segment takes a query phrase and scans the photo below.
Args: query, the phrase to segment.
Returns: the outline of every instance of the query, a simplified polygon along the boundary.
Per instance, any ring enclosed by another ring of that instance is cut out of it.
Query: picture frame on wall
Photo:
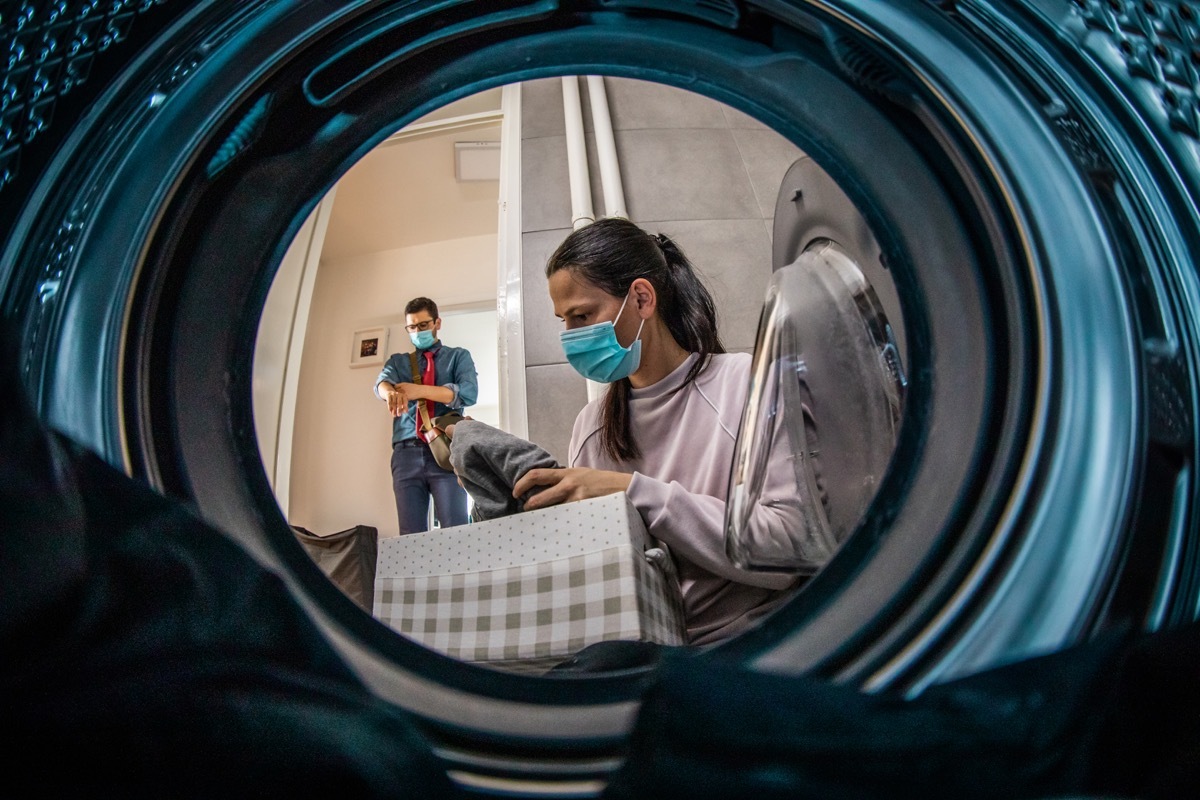
[[[383,365],[388,357],[387,349],[388,327],[376,327],[355,331],[349,366],[353,368]]]

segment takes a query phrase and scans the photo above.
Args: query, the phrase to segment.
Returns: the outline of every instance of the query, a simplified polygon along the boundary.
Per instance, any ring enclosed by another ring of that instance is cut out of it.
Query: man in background
[[[377,396],[386,402],[393,421],[391,469],[401,535],[427,530],[429,499],[433,498],[436,517],[443,529],[468,522],[467,496],[453,472],[443,469],[437,464],[421,431],[420,403],[425,405],[424,413],[431,419],[451,411],[460,412],[477,401],[478,389],[476,368],[468,349],[443,345],[439,337],[442,324],[436,303],[427,297],[416,297],[405,306],[406,328],[417,354],[417,366],[415,374],[409,352],[392,354],[377,378],[374,391]]]

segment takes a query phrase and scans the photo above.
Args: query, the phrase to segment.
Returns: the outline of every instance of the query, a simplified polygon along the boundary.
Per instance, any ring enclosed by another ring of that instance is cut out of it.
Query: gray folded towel
[[[512,497],[513,486],[528,470],[536,468],[559,468],[557,461],[546,451],[533,443],[476,420],[463,420],[455,424],[451,448],[451,463],[462,485],[475,501],[472,518],[477,521],[497,518],[521,512],[528,495],[519,499]]]

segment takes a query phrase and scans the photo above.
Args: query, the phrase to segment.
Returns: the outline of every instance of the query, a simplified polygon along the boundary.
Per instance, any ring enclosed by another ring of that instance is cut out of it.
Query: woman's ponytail
[[[662,316],[673,337],[685,350],[702,354],[696,374],[706,365],[708,354],[725,352],[717,331],[715,303],[690,262],[672,239],[660,233],[653,238],[661,252],[667,265],[671,290],[668,299],[671,307]]]

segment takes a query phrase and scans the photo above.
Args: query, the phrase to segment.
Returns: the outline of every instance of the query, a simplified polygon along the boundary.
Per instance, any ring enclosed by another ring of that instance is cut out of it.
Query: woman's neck
[[[661,320],[655,319],[651,325],[647,325],[643,337],[642,355],[639,368],[628,377],[633,388],[640,389],[653,385],[669,375],[687,359],[690,353],[679,345]]]

